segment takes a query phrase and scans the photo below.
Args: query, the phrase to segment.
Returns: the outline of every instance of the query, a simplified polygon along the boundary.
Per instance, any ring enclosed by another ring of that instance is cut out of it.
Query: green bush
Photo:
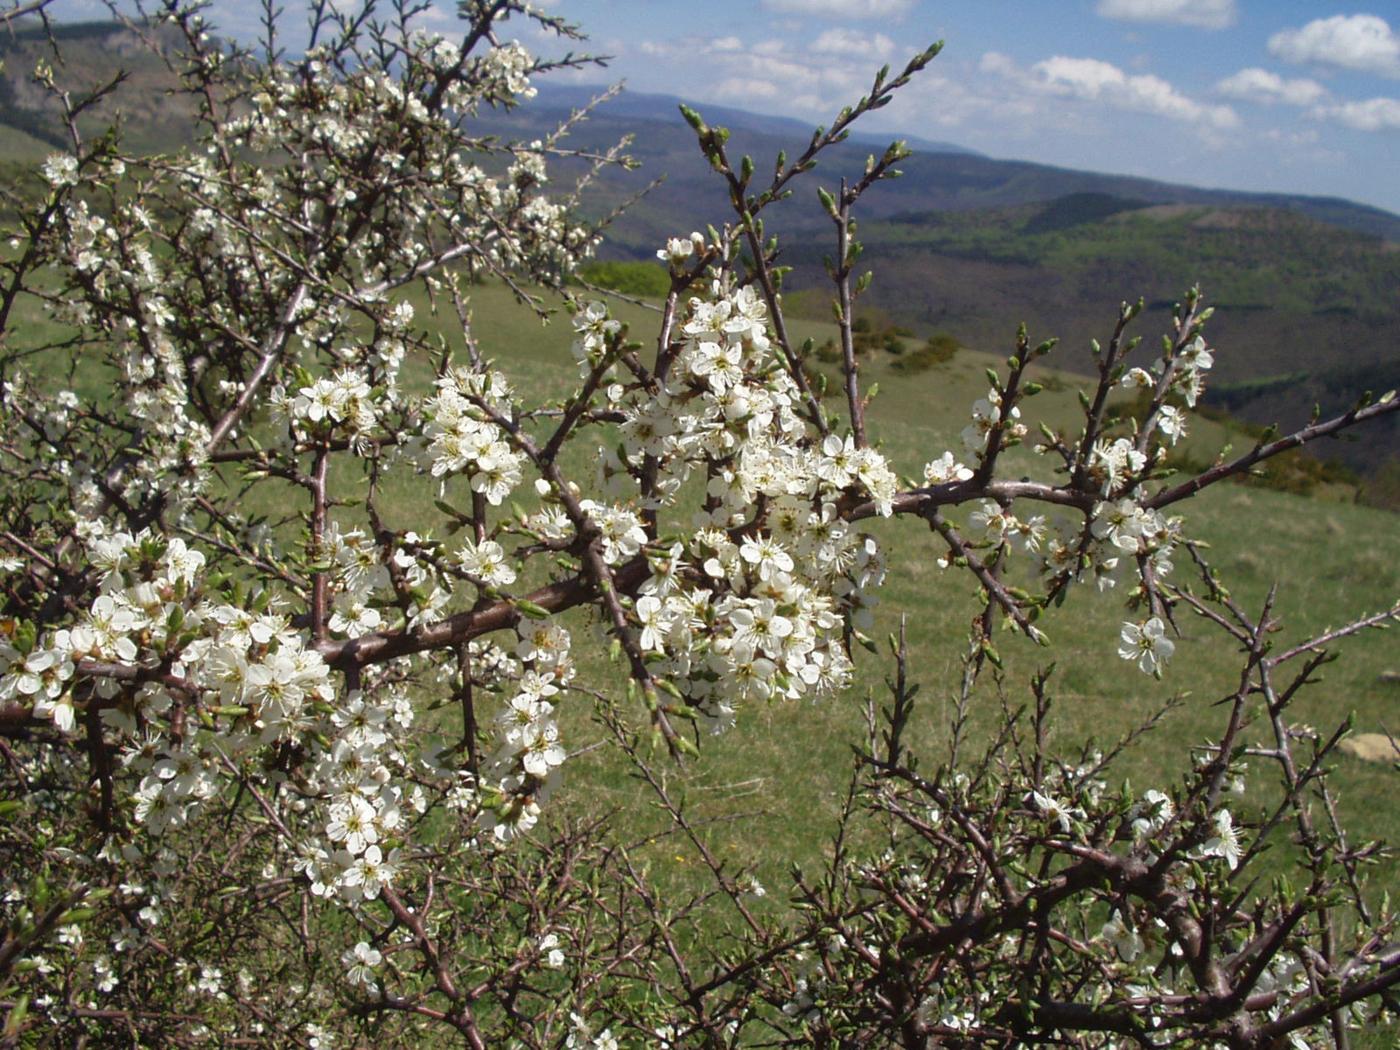
[[[645,298],[664,298],[669,292],[671,287],[669,273],[659,263],[640,261],[592,260],[578,268],[579,277],[586,283],[625,294]]]
[[[962,347],[959,340],[947,333],[936,333],[927,340],[923,346],[893,362],[891,368],[905,374],[919,374],[936,366],[946,364],[951,361]]]
[[[1360,504],[1396,512],[1400,512],[1400,457],[1392,457],[1359,489],[1357,499]]]

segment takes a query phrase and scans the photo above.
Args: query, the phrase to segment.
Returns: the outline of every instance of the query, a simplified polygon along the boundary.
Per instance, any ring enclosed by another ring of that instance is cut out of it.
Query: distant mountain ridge
[[[1197,281],[1219,310],[1210,328],[1219,348],[1216,402],[1253,422],[1302,425],[1316,401],[1324,412],[1343,411],[1367,387],[1379,394],[1397,384],[1395,347],[1400,334],[1400,215],[1337,198],[1219,190],[993,158],[936,144],[899,165],[904,176],[874,188],[860,203],[858,234],[866,249],[861,262],[876,274],[864,305],[922,334],[943,330],[982,350],[1008,349],[1017,323],[1026,320],[1036,338],[1062,338],[1061,367],[1089,369],[1086,345],[1110,331],[1119,300],[1145,296],[1148,306],[1136,329],[1150,346],[1169,323],[1172,302]],[[610,228],[603,252],[609,257],[649,259],[666,237],[730,218],[723,184],[704,160],[672,97],[624,95],[600,107],[570,141],[594,149],[633,133],[640,171],[607,175],[588,205],[601,213],[662,175],[665,179]],[[781,236],[790,308],[829,317],[823,260],[833,254],[831,223],[816,202],[814,188],[860,172],[866,155],[896,137],[883,135],[834,147],[788,203],[768,215],[768,230]],[[708,123],[730,127],[729,156],[753,155],[760,178],[781,149],[793,158],[812,135],[806,124],[696,104]],[[594,94],[586,87],[567,92],[545,91],[529,107],[491,116],[489,125],[504,135],[533,139]],[[1317,450],[1366,474],[1400,451],[1400,425],[1371,428],[1364,443],[1334,443]]]
[[[678,119],[678,107],[684,102],[702,109],[708,121],[713,124],[739,128],[770,135],[810,137],[815,124],[795,118],[756,113],[730,106],[691,102],[674,95],[637,92],[625,89],[605,104],[608,115],[671,123]],[[546,81],[538,84],[537,103],[552,108],[562,106],[581,108],[608,89],[606,85],[554,85]],[[876,132],[854,128],[850,140],[884,148],[895,137],[902,137],[915,152],[950,153],[981,156],[977,151],[949,142]]]
[[[1154,203],[1283,208],[1338,226],[1400,243],[1400,215],[1338,198],[1211,189],[1130,176],[1073,170],[1025,161],[995,159],[950,142],[856,128],[832,158],[842,164],[902,137],[916,153],[902,167],[907,177],[870,196],[866,215],[883,218],[901,212],[980,209],[1051,200],[1075,193],[1096,193]],[[163,95],[174,83],[168,69],[124,26],[111,21],[56,24],[53,31],[65,51],[66,66],[57,72],[73,87],[85,87],[124,68],[131,76],[112,104],[124,112],[128,139],[138,150],[155,151],[188,142],[188,114],[172,112]],[[601,107],[580,134],[597,144],[626,130],[637,131],[643,159],[677,161],[664,167],[648,163],[647,179],[663,173],[690,186],[694,174],[708,175],[697,156],[693,136],[680,117],[677,96],[625,91]],[[62,142],[49,125],[54,108],[29,78],[34,58],[47,51],[42,33],[32,22],[0,36],[0,125],[58,148]],[[727,126],[736,132],[736,154],[741,147],[761,156],[802,149],[810,138],[812,125],[798,119],[754,113],[730,106],[695,103],[710,123]],[[482,124],[545,133],[552,123],[608,88],[604,85],[554,84],[540,77],[538,99],[508,114],[484,113]],[[14,136],[10,159],[33,155],[33,145]]]
[[[900,166],[906,177],[885,185],[867,199],[867,215],[884,217],[913,210],[968,210],[1048,201],[1076,193],[1096,193],[1154,204],[1191,204],[1275,208],[1298,212],[1319,221],[1400,243],[1400,215],[1337,197],[1207,188],[1139,177],[1078,170],[1020,160],[997,159],[949,142],[927,140],[898,133],[854,130],[848,143],[834,154],[853,158],[902,138],[915,154]],[[694,136],[679,114],[680,97],[625,91],[596,110],[593,125],[609,129],[629,123],[654,155],[657,143],[650,137],[659,133],[669,144],[672,130],[681,136],[676,146],[695,154]],[[807,143],[814,125],[797,119],[757,114],[729,106],[690,102],[710,124],[729,127],[742,148],[768,156],[785,147],[791,155]],[[559,117],[606,90],[604,85],[555,86],[541,83],[538,98],[519,114],[533,110],[534,118]],[[600,137],[584,129],[584,136]],[[648,178],[661,173],[651,169]],[[679,172],[665,172],[674,179]]]
[[[66,150],[72,146],[60,122],[61,107],[55,98],[31,78],[37,59],[49,62],[59,87],[72,91],[76,98],[124,73],[126,78],[98,110],[81,117],[78,124],[85,133],[99,133],[120,111],[127,148],[140,153],[163,152],[189,144],[194,125],[195,106],[171,93],[176,79],[165,62],[133,29],[114,21],[54,23],[51,31],[64,60],[56,63],[45,32],[27,18],[0,35],[0,161],[29,162],[55,149]],[[167,51],[177,49],[182,41],[177,30],[169,26],[149,27],[150,42]]]
[[[859,205],[859,236],[876,279],[864,304],[923,334],[942,330],[981,350],[1006,348],[1020,320],[1038,337],[1063,337],[1062,368],[1089,367],[1082,348],[1110,328],[1119,298],[1146,297],[1149,307],[1138,328],[1150,341],[1166,325],[1172,300],[1197,280],[1220,309],[1210,331],[1222,350],[1214,396],[1231,410],[1257,422],[1302,423],[1315,400],[1325,412],[1346,409],[1360,384],[1381,392],[1397,384],[1400,313],[1400,215],[1337,198],[1221,190],[988,157],[946,142],[907,139],[916,153],[900,165],[905,176],[874,188]],[[723,184],[704,160],[673,96],[623,92],[577,126],[566,143],[592,151],[632,134],[640,171],[605,171],[584,199],[585,210],[601,216],[665,176],[610,227],[602,252],[612,258],[650,259],[667,238],[732,218]],[[173,77],[159,58],[141,50],[130,31],[110,22],[58,27],[71,85],[80,88],[124,69],[132,75],[116,96],[129,149],[160,153],[189,145],[193,114],[167,95]],[[789,307],[828,316],[823,260],[832,250],[831,223],[816,202],[815,187],[861,171],[866,155],[883,149],[896,135],[860,132],[822,155],[819,166],[767,220],[783,245],[782,262],[795,267],[787,286]],[[0,160],[30,164],[65,143],[52,133],[53,108],[27,77],[43,41],[30,30],[0,36]],[[810,140],[812,128],[803,121],[696,103],[708,122],[731,128],[730,156],[753,155],[760,183],[780,150],[795,158]],[[516,109],[484,112],[472,121],[473,132],[529,141],[543,138],[604,88],[539,81],[539,97]],[[1400,421],[1367,433],[1367,444],[1335,445],[1336,454],[1364,473],[1400,449]],[[560,184],[587,163],[562,161],[552,171]]]

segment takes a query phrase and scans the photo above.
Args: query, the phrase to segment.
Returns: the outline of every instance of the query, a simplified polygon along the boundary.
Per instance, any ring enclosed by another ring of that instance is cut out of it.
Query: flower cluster
[[[717,727],[728,726],[743,700],[806,696],[840,688],[850,675],[843,635],[849,624],[868,628],[872,589],[884,576],[884,560],[874,542],[841,519],[836,504],[852,497],[871,499],[888,514],[897,479],[879,453],[836,435],[816,436],[798,411],[799,391],[773,354],[765,304],[752,285],[733,288],[717,278],[704,296],[692,297],[680,328],[683,338],[665,382],[619,384],[610,396],[624,417],[617,448],[599,448],[601,479],[617,502],[583,501],[582,508],[601,535],[604,560],[614,566],[637,556],[649,539],[640,513],[664,511],[675,505],[683,486],[697,473],[704,479],[705,509],[690,518],[684,538],[648,550],[649,573],[633,605],[634,640],[655,675],[674,684],[687,703]],[[596,302],[577,315],[575,353],[585,369],[612,367],[603,350],[616,325]]]
[[[38,862],[2,864],[0,989],[71,1042],[92,1041],[109,1020],[135,1041],[333,1043],[376,1026],[445,1024],[476,1046],[502,1016],[557,1045],[615,1048],[640,1032],[667,1047],[750,1038],[750,1020],[834,1046],[911,1025],[919,1038],[1026,1043],[1075,1023],[1023,1008],[1025,953],[1056,953],[1086,1003],[1141,1017],[1140,998],[1191,1014],[1203,993],[1185,978],[1257,938],[1227,970],[1276,999],[1251,1011],[1275,1019],[1334,977],[1289,941],[1296,967],[1258,934],[1293,922],[1245,912],[1232,881],[1262,850],[1260,823],[1219,803],[1235,742],[1213,745],[1181,791],[1109,792],[1101,754],[1055,763],[1012,716],[978,775],[901,767],[908,694],[895,697],[886,761],[872,754],[848,798],[887,820],[876,860],[852,857],[868,835],[844,840],[788,947],[776,947],[761,916],[784,896],[715,859],[635,743],[634,716],[679,754],[761,705],[833,696],[852,682],[855,645],[870,646],[887,556],[861,521],[904,514],[931,528],[942,565],[969,568],[980,591],[965,699],[1001,618],[1039,642],[1037,618],[1077,580],[1120,587],[1139,618],[1120,627],[1118,655],[1157,676],[1174,652],[1172,605],[1199,599],[1165,583],[1185,536],[1163,479],[1213,361],[1193,293],[1155,366],[1128,368],[1133,342],[1115,339],[1077,435],[1052,431],[1023,451],[1030,348],[1024,337],[959,436],[905,491],[886,450],[868,440],[855,360],[846,360],[846,420],[779,322],[781,276],[755,218],[812,159],[778,169],[772,192],[749,193],[752,164],[729,167],[720,133],[689,113],[712,166],[729,180],[739,222],[668,240],[658,252],[670,279],[660,339],[643,351],[605,306],[568,295],[578,384],[556,400],[482,357],[469,301],[485,279],[537,305],[594,243],[550,178],[563,132],[509,145],[468,130],[482,111],[528,98],[541,64],[492,26],[508,10],[568,38],[563,20],[515,0],[463,6],[474,27],[459,43],[417,31],[408,7],[382,19],[318,7],[316,43],[296,62],[232,60],[192,10],[170,10],[205,135],[196,150],[124,159],[112,137],[45,161],[40,199],[7,258],[2,325],[36,301],[77,333],[54,374],[25,370],[36,350],[5,330],[0,406],[0,709],[9,800],[0,851]],[[719,891],[659,908],[647,874],[593,822],[545,819],[581,730],[567,707],[584,697],[712,871]],[[713,899],[735,906],[762,960],[703,995],[658,993]],[[620,670],[586,678],[574,647],[591,635]],[[1300,824],[1318,886],[1327,845]],[[1143,392],[1122,420],[1105,406],[1125,386]],[[1228,942],[1186,924],[1231,899],[1214,917]],[[275,974],[257,973],[261,937],[280,955]],[[891,89],[883,74],[861,109],[883,106]],[[432,303],[433,321],[415,315],[410,287]],[[650,967],[655,986],[612,993]],[[842,140],[848,115],[812,151]],[[869,1027],[889,1002],[899,1020]],[[1299,800],[1313,774],[1284,785]],[[1259,648],[1250,673],[1273,673]]]
[[[357,447],[363,447],[365,440],[373,434],[378,422],[370,387],[365,376],[349,369],[342,369],[333,376],[325,377],[300,388],[289,406],[294,427],[304,435],[328,436],[340,431]]]
[[[467,476],[472,491],[481,493],[492,506],[499,506],[522,481],[522,456],[507,443],[499,426],[489,418],[489,411],[499,411],[509,405],[510,389],[504,378],[497,372],[480,372],[455,367],[437,381],[435,395],[424,404],[423,461],[434,477]]]
[[[571,637],[561,625],[527,618],[519,626],[514,660],[510,662],[508,680],[514,693],[496,715],[496,750],[483,767],[480,777],[483,796],[482,826],[502,843],[535,826],[542,805],[560,784],[559,769],[568,756],[562,744],[554,700],[571,682],[576,671],[570,657]]]
[[[1204,388],[1206,376],[1214,364],[1214,356],[1202,335],[1197,335],[1175,354],[1169,354],[1158,360],[1150,371],[1140,368],[1132,368],[1125,373],[1120,383],[1125,387],[1159,391],[1161,396],[1171,393],[1180,397],[1187,407],[1194,409]],[[1163,404],[1159,410],[1158,426],[1172,445],[1184,432],[1184,417],[1178,408]]]
[[[980,399],[973,404],[971,423],[961,431],[961,439],[965,448],[980,459],[986,451],[991,434],[1000,426],[1009,440],[1018,440],[1026,434],[1025,425],[1019,422],[1021,411],[1019,406],[1013,405],[1004,411],[1002,391],[991,389],[986,398]]]

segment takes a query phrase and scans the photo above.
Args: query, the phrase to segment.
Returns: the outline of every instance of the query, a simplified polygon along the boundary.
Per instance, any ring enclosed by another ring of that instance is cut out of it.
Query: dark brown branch
[[[1257,463],[1320,438],[1334,434],[1362,422],[1380,418],[1400,410],[1400,398],[1391,395],[1387,399],[1365,407],[1353,409],[1330,420],[1305,427],[1285,437],[1258,445],[1247,453],[1229,462],[1217,465],[1188,481],[1162,490],[1142,502],[1145,507],[1156,509],[1167,506],[1193,495],[1214,483],[1244,472]]]

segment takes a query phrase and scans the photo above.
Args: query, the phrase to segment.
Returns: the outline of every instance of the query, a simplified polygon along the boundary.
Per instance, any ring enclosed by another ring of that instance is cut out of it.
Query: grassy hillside
[[[21,177],[21,173],[39,162],[53,150],[53,146],[48,142],[11,125],[0,125],[0,155],[6,159],[6,176],[11,180]]]
[[[751,868],[770,893],[754,910],[781,910],[794,866],[813,871],[826,857],[869,697],[882,698],[889,661],[857,650],[857,683],[845,694],[812,704],[758,703],[740,711],[736,729],[705,742],[700,758],[681,767],[662,762],[673,797],[683,800],[709,846],[727,866]],[[1116,636],[1124,615],[1121,597],[1081,587],[1043,622],[1056,647],[1047,653],[1007,633],[998,640],[1006,671],[983,679],[972,708],[971,737],[983,741],[1005,703],[1024,702],[1029,678],[1053,657],[1051,748],[1068,757],[1090,740],[1108,747],[1174,697],[1181,702],[1116,768],[1114,786],[1126,778],[1137,791],[1177,781],[1190,765],[1190,749],[1217,734],[1222,712],[1214,703],[1237,687],[1239,657],[1234,647],[1183,615],[1183,635],[1164,681],[1153,681],[1116,657]],[[1254,610],[1277,581],[1283,644],[1392,602],[1400,590],[1400,569],[1390,549],[1396,519],[1376,511],[1229,484],[1217,486],[1181,508],[1240,602]],[[978,607],[967,575],[938,569],[941,543],[911,520],[872,523],[890,555],[890,572],[877,609],[876,639],[907,624],[913,674],[923,685],[910,741],[934,764],[946,749],[968,623]],[[900,358],[877,350],[863,365],[881,391],[871,407],[871,431],[903,475],[917,475],[923,462],[956,445],[971,401],[986,392],[985,368],[998,365],[1003,356],[962,349],[949,361],[912,376],[895,369]],[[616,749],[591,746],[604,737],[586,697],[575,694],[563,701],[565,743],[575,754],[550,813],[605,815],[619,842],[641,843],[666,825]],[[474,290],[473,311],[479,344],[534,400],[562,396],[577,380],[567,323],[543,325],[496,285]],[[1391,636],[1371,633],[1340,647],[1346,655],[1292,712],[1294,720],[1325,733],[1354,714],[1358,732],[1392,728],[1400,689],[1381,675],[1400,668],[1400,655]],[[1340,756],[1334,763],[1342,817],[1355,839],[1400,836],[1392,770]],[[382,494],[389,527],[425,532],[443,527],[431,479],[398,476]],[[1027,421],[1068,428],[1076,414],[1079,350],[1067,345],[1060,363],[1072,371],[1041,373],[1046,389],[1028,404]],[[647,865],[664,899],[700,884],[693,853],[660,838],[635,849],[636,863]],[[569,618],[585,684],[620,697],[623,675],[593,643],[590,616],[577,609]],[[303,526],[279,485],[243,500],[243,510],[287,513],[291,535]],[[1191,436],[1194,454],[1204,458],[1238,435],[1206,421]],[[644,344],[654,332],[657,314],[625,303],[615,309]],[[567,476],[588,480],[593,468],[591,448],[580,447],[562,464]],[[1242,822],[1257,821],[1268,796],[1261,790],[1230,806]],[[822,343],[834,333],[831,325],[797,318],[795,337]],[[1374,887],[1394,885],[1400,870],[1389,858],[1367,872]],[[1007,474],[1033,469],[1027,452],[1007,456]],[[427,298],[414,294],[420,320],[433,324]],[[1275,850],[1272,862],[1280,872],[1291,865],[1285,850]],[[421,387],[428,377],[422,366],[405,380]],[[1264,740],[1262,726],[1250,729],[1250,740]]]
[[[62,109],[54,95],[32,77],[37,63],[44,62],[52,71],[55,88],[72,93],[75,100],[97,87],[106,85],[122,74],[125,78],[102,103],[79,118],[79,129],[86,135],[100,134],[115,119],[121,122],[126,148],[145,154],[173,149],[190,141],[194,112],[194,105],[169,93],[176,79],[161,55],[153,52],[134,32],[111,21],[57,24],[52,32],[58,48],[58,57],[45,34],[32,24],[0,36],[0,140],[0,158],[17,161],[25,155],[4,150],[16,132],[43,145],[40,155],[72,147],[60,122]],[[180,43],[169,30],[152,30],[151,42],[173,55]],[[27,154],[33,143],[20,142]]]
[[[1005,345],[1019,320],[1077,347],[1105,333],[1120,299],[1147,298],[1151,323],[1164,321],[1173,298],[1197,281],[1220,310],[1212,330],[1221,352],[1217,405],[1255,423],[1301,424],[1317,403],[1325,413],[1345,409],[1358,389],[1385,390],[1397,385],[1394,340],[1400,333],[1400,217],[1349,202],[1323,198],[1218,191],[990,158],[932,141],[901,166],[905,177],[882,185],[862,202],[860,235],[878,278],[866,303],[921,334],[942,330],[977,348],[995,351]],[[585,206],[600,215],[662,175],[666,180],[611,227],[605,252],[609,258],[650,258],[666,237],[728,218],[724,194],[668,96],[626,95],[579,128],[571,143],[594,148],[633,133],[639,172],[606,172]],[[78,23],[55,30],[66,61],[54,71],[59,85],[79,91],[126,71],[128,78],[102,108],[82,122],[89,133],[119,113],[128,146],[138,152],[163,150],[188,141],[192,112],[166,94],[174,79],[163,60],[114,23]],[[64,142],[55,127],[56,103],[28,77],[36,60],[49,55],[48,43],[32,27],[0,40],[0,158],[29,163]],[[814,293],[800,307],[827,318],[822,261],[832,251],[830,231],[810,184],[769,221],[786,246],[783,261],[796,266],[789,288]],[[734,125],[731,154],[753,153],[763,171],[780,149],[800,150],[808,138],[799,122],[719,108],[712,119]],[[481,115],[485,131],[537,138],[595,91],[579,86],[551,87],[546,80],[540,98],[516,111]],[[1400,423],[1379,428],[1365,446],[1339,442],[1324,452],[1364,475],[1375,476],[1400,455]],[[815,178],[827,182],[858,169],[874,140],[866,136],[830,151]]]
[[[1217,732],[1217,701],[1238,684],[1238,652],[1186,617],[1175,658],[1161,683],[1141,674],[1116,656],[1117,632],[1125,615],[1121,596],[1081,587],[1043,622],[1056,647],[1043,651],[1008,633],[998,642],[1007,667],[1003,679],[985,678],[973,709],[974,737],[996,721],[1002,692],[1013,703],[1025,699],[1031,673],[1055,659],[1053,741],[1067,753],[1091,739],[1110,744],[1174,696],[1184,701],[1135,751],[1119,772],[1140,789],[1179,778],[1187,767],[1189,748]],[[700,759],[668,775],[710,825],[711,844],[731,863],[753,865],[764,884],[779,889],[793,863],[812,868],[822,856],[863,724],[864,699],[882,696],[889,661],[857,650],[858,684],[845,695],[813,704],[759,704],[741,712],[737,729],[706,744]],[[1238,599],[1254,610],[1272,585],[1280,582],[1281,640],[1296,639],[1392,603],[1400,592],[1400,569],[1383,538],[1395,535],[1395,516],[1351,504],[1225,483],[1180,507],[1190,534],[1211,544],[1210,556]],[[870,523],[891,556],[873,636],[881,639],[906,617],[914,672],[923,683],[915,738],[933,762],[946,744],[967,627],[977,608],[970,579],[937,568],[942,542],[909,520]],[[877,353],[862,364],[865,376],[881,388],[869,411],[872,434],[903,475],[917,476],[924,462],[957,444],[971,401],[986,394],[985,368],[998,366],[1005,356],[963,349],[949,362],[913,376],[895,370],[896,357]],[[517,306],[502,287],[478,287],[472,308],[481,349],[534,398],[562,397],[575,381],[569,326],[561,321],[547,325]],[[1342,646],[1344,656],[1294,710],[1295,719],[1326,732],[1354,713],[1358,732],[1392,728],[1400,688],[1381,676],[1400,667],[1393,635],[1372,633]],[[623,838],[642,837],[661,824],[619,756],[605,746],[572,761],[560,805],[614,815],[613,826]],[[1342,809],[1356,836],[1400,836],[1400,819],[1386,802],[1394,787],[1394,772],[1345,757],[1336,762]],[[399,476],[384,492],[388,526],[423,531],[442,527],[430,480]],[[1068,428],[1078,415],[1076,373],[1047,371],[1040,376],[1047,388],[1027,405],[1026,420]],[[600,690],[618,693],[621,671],[583,641],[592,635],[589,616],[576,610],[572,617],[583,676]],[[1223,443],[1248,440],[1221,424],[1198,420],[1189,438],[1192,458],[1210,459]],[[581,749],[602,737],[586,699],[571,700],[566,729],[570,748]],[[644,344],[654,331],[657,314],[631,304],[613,308]],[[564,465],[566,476],[588,481],[594,468],[591,447],[578,447]],[[687,880],[686,866],[658,848],[652,859],[663,879]],[[835,332],[829,323],[797,319],[795,337],[822,342]],[[1007,458],[1009,475],[1044,469],[1019,449]],[[1381,886],[1400,872],[1389,863],[1373,876]],[[1084,371],[1069,346],[1062,364]]]
[[[991,351],[1006,345],[1018,321],[1026,321],[1038,336],[1056,335],[1075,347],[1106,334],[1120,299],[1146,298],[1149,324],[1163,324],[1176,297],[1198,282],[1219,309],[1211,330],[1219,347],[1220,385],[1265,382],[1266,387],[1217,403],[1251,422],[1301,425],[1317,403],[1325,413],[1345,410],[1358,390],[1393,388],[1394,340],[1400,333],[1400,217],[1348,202],[1281,195],[1222,192],[955,153],[936,147],[901,164],[904,177],[878,187],[861,202],[859,236],[866,249],[863,260],[877,275],[866,303],[919,333],[942,330],[973,346]],[[633,132],[639,172],[607,176],[589,200],[598,213],[615,205],[659,175],[666,179],[611,227],[605,251],[610,258],[648,259],[667,236],[728,218],[720,182],[707,168],[680,117],[664,119],[655,100],[614,115],[605,106],[580,132],[579,144],[598,145]],[[812,180],[766,221],[783,238],[783,263],[795,266],[788,289],[813,293],[801,307],[813,317],[828,318],[823,260],[833,252],[833,237],[811,186],[859,171],[870,144],[848,143],[825,156]],[[1400,456],[1400,425],[1379,428],[1365,446],[1337,442],[1321,453],[1369,476]],[[752,153],[761,172],[781,148],[794,155],[806,138],[756,121],[735,126],[729,154]],[[541,135],[553,116],[547,91],[542,105],[492,119],[504,134]]]
[[[765,885],[780,892],[793,865],[813,868],[823,855],[862,726],[864,698],[882,696],[889,661],[857,651],[858,683],[848,694],[818,703],[757,705],[740,713],[738,728],[708,742],[699,761],[670,771],[673,789],[692,803],[715,849],[730,863],[752,865]],[[1212,704],[1237,686],[1236,648],[1186,618],[1175,661],[1159,683],[1118,659],[1115,639],[1124,614],[1121,597],[1081,588],[1044,623],[1056,646],[1049,654],[1008,634],[1000,641],[1006,676],[983,681],[973,713],[974,735],[995,722],[1002,691],[1015,704],[1026,698],[1028,678],[1052,656],[1057,662],[1053,740],[1066,754],[1090,738],[1109,745],[1173,696],[1185,700],[1119,769],[1139,789],[1177,779],[1187,767],[1189,748],[1215,733],[1221,713]],[[1281,639],[1296,639],[1392,602],[1400,591],[1400,570],[1383,539],[1395,535],[1395,517],[1380,511],[1226,483],[1181,507],[1191,534],[1212,544],[1211,556],[1238,599],[1255,610],[1272,584],[1280,582]],[[977,609],[969,579],[937,568],[941,543],[908,520],[873,524],[892,559],[873,635],[882,639],[906,615],[914,671],[923,684],[915,736],[933,762],[946,744],[967,626]],[[923,462],[956,445],[971,400],[986,393],[985,367],[999,365],[1001,356],[961,350],[950,362],[913,377],[896,372],[892,355],[875,355],[863,367],[881,391],[871,407],[872,432],[903,475],[917,475]],[[1380,677],[1400,664],[1393,635],[1370,634],[1343,646],[1344,657],[1294,711],[1296,720],[1327,732],[1355,712],[1357,732],[1392,728],[1400,687]],[[503,289],[479,288],[473,309],[483,347],[503,369],[544,396],[562,394],[574,378],[567,325],[544,326],[512,305]],[[661,824],[617,754],[603,747],[572,762],[561,804],[609,814],[620,836],[641,837]],[[1400,820],[1389,803],[1395,772],[1340,757],[1335,782],[1345,817],[1357,838],[1400,835]],[[1047,389],[1029,403],[1027,418],[1061,428],[1076,416],[1076,375],[1051,372],[1041,377]],[[417,482],[405,482],[396,526],[424,529],[437,518]],[[570,747],[581,748],[600,737],[586,700],[577,700],[567,723]],[[580,645],[584,674],[601,688],[617,691],[621,671]],[[1239,434],[1205,421],[1192,432],[1193,453],[1204,458]],[[654,871],[684,883],[689,862],[658,846],[652,853]],[[618,305],[636,338],[646,341],[656,316],[635,306]],[[834,329],[816,321],[797,321],[797,337],[824,341]],[[1400,869],[1391,862],[1372,873],[1377,887],[1400,877]],[[586,450],[579,450],[567,468],[586,478],[591,470]],[[1009,473],[1033,469],[1024,452],[1009,462]],[[586,616],[573,625],[587,638]],[[1246,812],[1263,801],[1251,795]]]
[[[756,865],[764,883],[781,887],[791,864],[815,865],[822,853],[861,727],[864,697],[882,695],[889,662],[858,651],[858,684],[845,696],[810,705],[762,704],[742,712],[737,729],[708,743],[699,761],[672,771],[675,783],[714,824],[710,836],[732,862]],[[1109,744],[1174,695],[1186,700],[1135,752],[1124,770],[1140,788],[1179,777],[1186,766],[1188,749],[1212,734],[1219,713],[1211,705],[1237,685],[1237,652],[1186,618],[1174,663],[1161,683],[1141,674],[1116,656],[1116,637],[1124,615],[1121,597],[1080,588],[1044,624],[1056,646],[1049,654],[1007,633],[999,643],[1007,666],[1002,687],[1012,701],[1024,698],[1029,676],[1051,656],[1056,660],[1054,740],[1067,751],[1091,738]],[[1359,506],[1226,483],[1181,506],[1190,534],[1207,541],[1221,574],[1247,608],[1256,606],[1277,581],[1284,639],[1298,638],[1391,603],[1400,591],[1400,568],[1380,538],[1395,535],[1395,517]],[[907,620],[914,670],[924,685],[916,735],[933,760],[946,741],[967,626],[977,609],[969,579],[937,568],[942,543],[910,521],[876,522],[871,526],[891,554],[891,570],[877,610],[877,639]],[[985,368],[1000,365],[1003,356],[963,350],[949,362],[912,377],[892,368],[898,358],[877,354],[863,364],[865,375],[881,389],[871,408],[872,433],[903,475],[916,476],[925,461],[956,445],[972,399],[986,394]],[[476,289],[473,315],[483,351],[537,398],[561,397],[575,380],[567,323],[543,326],[497,286]],[[1382,672],[1400,669],[1400,654],[1391,635],[1371,634],[1344,646],[1345,656],[1294,713],[1298,720],[1328,731],[1355,711],[1358,732],[1392,727],[1400,687],[1382,680]],[[657,818],[617,755],[603,747],[572,762],[562,804],[616,814],[615,824],[622,835],[644,834]],[[1385,803],[1395,773],[1344,757],[1337,762],[1342,805],[1358,836],[1400,834],[1400,820]],[[385,500],[392,527],[426,530],[442,524],[423,479],[400,478]],[[1069,371],[1043,373],[1046,389],[1028,404],[1027,420],[1066,428],[1076,419],[1078,377]],[[1243,436],[1215,423],[1198,420],[1190,439],[1193,457],[1208,458],[1225,442],[1240,444]],[[594,685],[616,692],[620,671],[586,645],[578,646],[584,674]],[[600,737],[586,700],[574,701],[568,728],[570,747],[581,748]],[[989,727],[999,709],[998,682],[986,679],[973,714],[974,727]],[[615,312],[645,344],[657,315],[639,307],[617,303]],[[591,448],[577,448],[565,466],[569,476],[587,480],[593,471]],[[794,334],[820,343],[835,332],[830,324],[797,319]],[[1008,473],[1041,469],[1024,450],[1009,458]],[[580,638],[589,637],[588,617],[578,614],[573,625]],[[1083,361],[1062,361],[1083,371]]]
[[[1253,422],[1303,425],[1316,404],[1326,413],[1344,411],[1364,389],[1380,393],[1400,385],[1394,339],[1400,332],[1400,253],[1386,243],[1284,211],[1153,205],[1098,195],[1077,195],[1038,205],[965,213],[920,213],[862,225],[869,266],[877,273],[868,301],[897,320],[923,329],[943,329],[982,349],[1005,345],[1013,321],[1026,321],[1037,336],[1057,335],[1074,348],[1106,335],[1118,300],[1147,296],[1146,329],[1167,325],[1174,295],[1198,281],[1217,308],[1209,333],[1220,350],[1211,402]],[[1366,475],[1400,451],[1400,427],[1380,426],[1365,444],[1333,442],[1323,453]],[[789,250],[796,286],[818,289],[822,282],[827,246],[805,240]],[[804,305],[815,314],[826,314],[825,292]]]

